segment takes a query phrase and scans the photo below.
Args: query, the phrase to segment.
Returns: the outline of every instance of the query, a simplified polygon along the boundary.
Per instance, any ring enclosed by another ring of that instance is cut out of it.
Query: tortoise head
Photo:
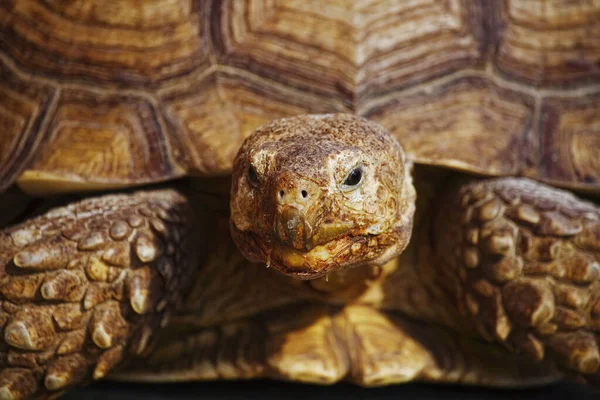
[[[410,166],[400,144],[380,125],[352,115],[335,114],[331,115],[310,115],[277,120],[260,128],[245,140],[235,159],[231,191],[231,225],[232,237],[243,254],[251,261],[262,262],[286,274],[305,279],[313,279],[338,269],[373,264],[381,264],[397,255],[406,247],[411,233],[415,194],[410,175]]]

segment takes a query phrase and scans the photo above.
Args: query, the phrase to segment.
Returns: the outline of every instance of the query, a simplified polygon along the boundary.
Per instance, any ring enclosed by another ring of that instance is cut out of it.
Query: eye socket
[[[363,175],[363,170],[362,165],[358,167],[354,168],[348,175],[343,184],[343,187],[347,189],[352,189],[359,185],[361,183]]]
[[[252,165],[250,165],[248,169],[248,179],[251,184],[255,186],[256,186],[260,183],[259,181],[258,174],[254,166]]]

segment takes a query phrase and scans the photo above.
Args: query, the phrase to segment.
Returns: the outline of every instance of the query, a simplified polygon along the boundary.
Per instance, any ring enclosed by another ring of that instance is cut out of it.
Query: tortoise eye
[[[349,190],[353,189],[360,184],[362,180],[363,174],[362,166],[361,166],[354,168],[348,175],[343,184],[343,187]]]
[[[254,166],[250,165],[248,169],[248,179],[249,181],[252,185],[256,186],[259,184],[259,180],[257,172]]]

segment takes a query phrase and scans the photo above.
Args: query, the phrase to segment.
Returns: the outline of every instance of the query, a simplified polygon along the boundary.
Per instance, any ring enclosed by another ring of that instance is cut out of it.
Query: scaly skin
[[[571,194],[525,179],[508,178],[467,184],[445,197],[434,220],[435,251],[444,261],[444,271],[439,270],[440,282],[453,293],[458,307],[487,340],[502,343],[514,351],[522,352],[537,360],[545,360],[575,374],[581,374],[587,379],[598,382],[600,365],[600,210],[596,205],[582,201]]]
[[[313,279],[337,270],[366,264],[379,265],[401,253],[408,243],[415,206],[415,192],[410,174],[411,167],[400,145],[378,124],[349,115],[339,114],[335,116],[322,115],[303,116],[276,121],[259,129],[244,142],[235,160],[232,180],[231,215],[232,238],[249,260],[264,262],[284,273],[303,279]],[[344,184],[353,169],[361,172],[360,182],[354,186]]]
[[[183,222],[190,220],[191,209],[185,198],[174,190],[158,190],[92,198],[57,209],[0,232],[0,292],[2,296],[0,322],[3,327],[3,339],[0,343],[0,399],[56,396],[77,383],[102,378],[124,359],[147,352],[157,330],[168,322],[168,315],[184,297],[194,270],[195,248],[191,243],[193,224]]]
[[[460,317],[443,294],[432,295],[431,287],[425,288],[416,271],[413,259],[414,243],[400,257],[382,267],[362,267],[342,270],[314,280],[299,280],[243,258],[232,241],[228,227],[228,213],[203,198],[204,225],[217,227],[211,234],[208,258],[200,265],[195,286],[181,308],[174,313],[168,327],[162,331],[154,351],[147,357],[139,358],[112,377],[132,382],[176,382],[198,380],[269,378],[316,384],[330,384],[344,380],[364,386],[376,386],[402,383],[414,380],[503,387],[517,387],[544,384],[560,378],[552,369],[507,352],[495,345],[483,343],[464,332],[458,333],[440,326],[446,321],[459,321]]]
[[[597,206],[583,202],[572,195],[526,179],[514,178],[462,185],[441,196],[432,216],[435,222],[431,231],[434,257],[422,269],[434,267],[433,285],[453,294],[451,300],[468,325],[474,326],[485,339],[506,343],[509,350],[523,352],[536,360],[546,360],[564,370],[597,380],[600,363],[598,324],[600,261],[600,213]],[[382,264],[398,255],[406,245],[387,240],[389,230],[374,232],[361,227],[383,226],[400,233],[403,222],[411,228],[414,209],[411,179],[401,179],[403,172],[409,170],[402,151],[385,141],[386,130],[362,119],[345,115],[300,116],[276,121],[260,129],[247,139],[236,158],[232,184],[231,215],[233,237],[241,251],[252,260],[259,260],[286,274],[304,279],[319,276],[324,272],[373,264]],[[311,191],[307,180],[319,182],[326,194],[318,193],[318,205],[298,197],[281,201],[282,190]],[[363,179],[349,191],[344,189],[343,181],[356,165],[365,165]],[[315,261],[312,247],[298,245],[288,237],[304,235],[304,243],[313,243],[312,235],[329,239],[319,242],[319,259]],[[339,243],[356,238],[363,239],[361,245],[341,253]],[[396,182],[382,202],[378,190],[381,186],[390,187],[388,182]],[[320,220],[332,221],[336,228],[335,235],[321,235],[329,227]],[[294,220],[315,221],[309,231]],[[383,208],[375,212],[367,209],[372,203]],[[295,215],[290,219],[287,207],[293,207]],[[296,235],[289,233],[290,225],[299,231]],[[343,253],[350,262],[339,262]],[[399,206],[391,213],[388,204]],[[346,212],[344,206],[348,206],[357,213]],[[293,256],[273,257],[273,253]]]
[[[268,124],[249,139],[239,153],[233,175],[229,214],[223,200],[206,193],[186,199],[172,189],[98,197],[53,210],[0,233],[4,336],[0,394],[3,398],[52,397],[76,384],[103,377],[125,360],[132,364],[115,377],[137,381],[169,381],[266,377],[323,384],[346,380],[368,387],[417,380],[509,387],[548,383],[558,378],[554,366],[594,382],[598,377],[597,303],[599,208],[556,189],[521,179],[484,180],[434,189],[435,201],[425,202],[412,244],[407,245],[415,214],[415,191],[410,174],[411,165],[394,139],[380,126],[350,115],[308,116]],[[247,263],[234,247],[233,240],[243,254],[264,264]],[[196,218],[187,217],[190,202],[197,205]],[[349,179],[357,165],[361,166],[361,179]],[[177,316],[169,323],[164,316],[172,310]],[[193,282],[192,293],[182,302],[187,288]],[[194,254],[202,246],[199,268]],[[203,237],[193,229],[202,225]],[[315,248],[321,256],[310,259]],[[338,252],[340,242],[347,252]],[[202,185],[199,192],[211,191]]]
[[[8,213],[0,221],[25,220],[19,229],[38,229],[39,220],[28,218],[28,208],[4,191],[16,182],[29,193],[44,194],[107,190],[162,182],[190,175],[204,176],[229,175],[236,151],[251,132],[271,119],[307,113],[348,112],[383,124],[417,162],[492,176],[526,176],[565,188],[599,192],[600,170],[598,162],[600,107],[600,34],[596,36],[600,3],[589,1],[540,0],[533,7],[530,0],[482,1],[366,1],[357,6],[348,0],[268,2],[249,0],[121,0],[118,7],[106,0],[0,0],[0,201]],[[343,143],[373,162],[382,177],[400,174],[401,185],[362,185],[381,192],[381,198],[364,204],[337,196],[336,188],[314,181],[306,186],[324,194],[303,202],[302,189],[295,192],[300,205],[280,204],[281,213],[273,212],[277,199],[260,198],[268,212],[251,216],[250,221],[264,223],[253,237],[245,238],[248,226],[242,223],[232,232],[245,254],[295,276],[309,279],[330,271],[330,282],[322,278],[291,287],[311,286],[338,308],[364,295],[389,313],[397,311],[426,321],[476,331],[473,314],[454,318],[463,309],[477,315],[482,336],[529,351],[533,358],[550,359],[581,372],[592,372],[597,365],[593,337],[596,317],[594,271],[582,282],[598,254],[595,218],[559,213],[538,229],[499,213],[499,223],[510,223],[510,230],[475,220],[459,229],[452,221],[417,237],[394,268],[378,270],[378,265],[407,247],[411,222],[412,190],[408,169],[392,155],[383,166],[381,146],[367,144],[368,139],[354,131]],[[22,272],[16,264],[25,265],[8,227],[2,237],[1,285],[7,293],[0,300],[10,313],[14,295],[31,296],[15,305],[32,309],[44,303],[42,277],[82,275],[61,267],[49,272]],[[265,280],[236,308],[237,314],[211,317],[241,318],[259,314],[269,305],[302,299],[315,306],[316,299],[272,288],[286,287],[280,280]],[[203,307],[237,300],[218,290],[230,282],[221,273],[240,256],[232,249],[228,257],[213,259],[215,270],[188,301],[209,301]],[[7,345],[0,347],[0,364],[37,369],[34,382],[42,389],[44,368],[57,360],[20,354]],[[301,167],[303,160],[319,158],[324,152],[307,153],[312,140],[297,139],[298,158],[282,147],[280,157]],[[21,397],[24,382],[31,382],[21,370],[5,379],[3,396]],[[508,255],[489,254],[510,242],[511,233],[533,245]],[[44,252],[65,257],[63,239],[42,238]],[[562,236],[551,232],[565,220],[580,222],[583,231]],[[455,202],[439,219],[468,213],[471,206]],[[401,292],[375,301],[383,285]],[[533,204],[523,215],[544,214],[546,205]],[[294,189],[298,176],[282,179],[284,192]],[[543,305],[527,312],[515,296],[528,294],[526,305]],[[239,212],[256,206],[239,202],[234,220],[244,222]],[[474,243],[475,231],[489,233],[489,241]],[[104,274],[101,264],[93,263],[87,274]],[[305,180],[319,178],[307,168],[299,176]],[[254,279],[252,273],[236,277],[246,284]],[[318,206],[329,200],[336,200],[321,214]],[[10,334],[7,341],[23,336],[20,328]],[[187,321],[198,319],[193,306],[187,315]],[[100,210],[105,199],[88,200]],[[93,297],[97,285],[93,282],[85,295]],[[312,200],[313,210],[297,211]],[[194,248],[205,244],[204,238],[196,237]],[[348,268],[364,262],[371,264],[368,268]],[[108,242],[125,248],[125,239]],[[188,270],[193,267],[183,262],[174,267]],[[126,213],[130,195],[121,198]],[[76,254],[101,251],[77,248]],[[456,227],[455,236],[439,239]],[[42,217],[54,221],[57,212]],[[271,298],[259,294],[267,287]],[[490,383],[480,376],[473,381]],[[24,322],[19,313],[10,316]]]

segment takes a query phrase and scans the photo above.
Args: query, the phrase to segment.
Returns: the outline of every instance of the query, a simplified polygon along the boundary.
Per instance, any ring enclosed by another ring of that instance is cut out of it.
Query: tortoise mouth
[[[265,235],[251,230],[241,231],[235,225],[231,224],[233,238],[238,248],[246,258],[253,262],[265,263],[268,268],[272,268],[281,273],[302,280],[313,280],[339,270],[372,265],[381,265],[402,252],[408,242],[408,234],[411,228],[400,225],[381,233],[349,232],[308,249],[298,249],[287,243],[277,239],[276,235]]]
[[[343,268],[350,268],[366,263],[363,257],[359,252],[362,247],[363,242],[368,241],[368,237],[345,237],[345,238],[333,240],[322,245],[315,246],[308,251],[300,250],[287,245],[278,243],[273,246],[270,255],[270,266],[275,268],[281,273],[301,279],[315,279]],[[352,248],[356,244],[355,250],[353,255]]]
[[[316,279],[338,270],[357,267],[367,264],[379,255],[383,249],[377,249],[377,236],[367,234],[363,235],[348,235],[334,239],[313,247],[309,250],[300,250],[277,240],[264,242],[258,236],[254,242],[263,243],[260,250],[262,254],[261,261],[266,263],[268,267],[271,267],[284,274],[298,279],[307,280]]]

